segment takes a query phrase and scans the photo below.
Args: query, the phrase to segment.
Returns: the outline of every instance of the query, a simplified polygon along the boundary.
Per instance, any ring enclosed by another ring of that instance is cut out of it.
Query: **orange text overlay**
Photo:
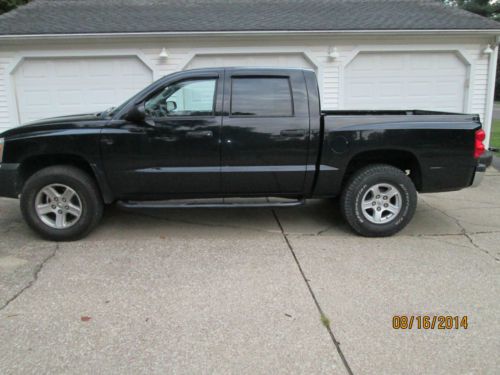
[[[412,329],[427,330],[431,329],[448,330],[455,329],[455,330],[468,328],[468,316],[444,316],[436,315],[432,316],[426,315],[395,315],[392,320],[392,327],[395,329],[408,330]]]

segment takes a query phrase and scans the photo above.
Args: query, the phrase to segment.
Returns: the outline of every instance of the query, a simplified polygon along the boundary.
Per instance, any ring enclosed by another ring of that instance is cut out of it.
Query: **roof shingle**
[[[469,30],[500,29],[500,23],[485,18],[456,8],[445,6],[435,0],[170,0],[35,0],[30,3],[0,17],[0,35],[72,34],[103,33],[184,32],[242,31],[283,31],[388,30]]]

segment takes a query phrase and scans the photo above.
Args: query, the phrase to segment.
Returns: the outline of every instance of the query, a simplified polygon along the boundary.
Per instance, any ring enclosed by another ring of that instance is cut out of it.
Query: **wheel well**
[[[421,167],[415,155],[408,151],[394,150],[376,150],[372,151],[363,152],[354,156],[350,161],[346,169],[343,181],[343,184],[346,183],[350,176],[358,170],[371,164],[385,164],[393,166],[406,172],[413,182],[417,190],[420,190],[422,183]]]
[[[84,159],[78,156],[72,155],[58,154],[56,155],[42,155],[29,157],[22,162],[20,168],[20,179],[18,182],[19,190],[21,190],[27,180],[35,173],[44,168],[59,165],[67,165],[75,167],[87,173],[95,181],[97,186],[100,187],[96,179],[94,172],[88,162]]]

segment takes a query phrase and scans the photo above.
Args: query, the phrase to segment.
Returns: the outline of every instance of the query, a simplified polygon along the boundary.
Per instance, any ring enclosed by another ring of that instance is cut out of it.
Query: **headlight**
[[[0,163],[2,163],[3,159],[4,143],[4,138],[0,138]]]

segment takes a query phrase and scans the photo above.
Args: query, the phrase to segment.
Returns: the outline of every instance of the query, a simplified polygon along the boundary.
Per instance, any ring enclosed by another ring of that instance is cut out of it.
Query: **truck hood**
[[[1,134],[0,137],[9,137],[20,136],[32,133],[43,132],[55,130],[57,131],[90,128],[101,128],[106,124],[107,120],[100,117],[98,113],[93,113],[91,114],[83,114],[50,118],[35,121],[24,124],[16,128],[10,129]]]

